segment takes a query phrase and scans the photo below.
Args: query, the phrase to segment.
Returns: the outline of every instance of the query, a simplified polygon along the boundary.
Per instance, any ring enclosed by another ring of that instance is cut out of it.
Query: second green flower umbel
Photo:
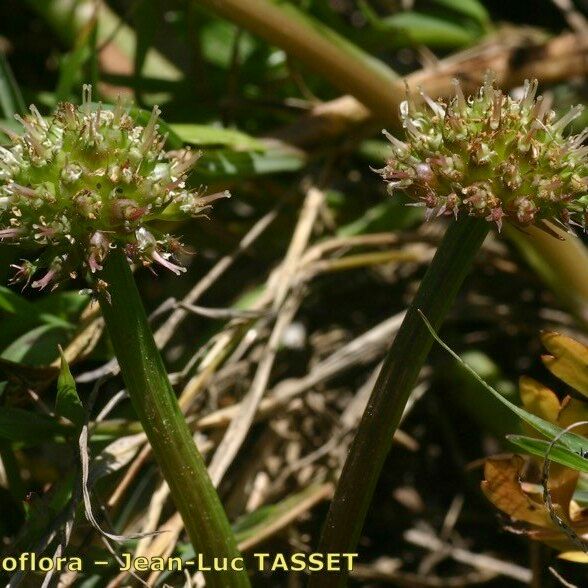
[[[495,223],[500,230],[503,220],[524,226],[547,220],[569,224],[584,224],[586,206],[588,202],[588,147],[583,145],[588,130],[574,136],[566,136],[564,132],[567,125],[583,111],[581,106],[574,107],[559,120],[541,96],[536,99],[537,81],[525,82],[521,99],[516,99],[493,87],[492,79],[488,76],[478,95],[465,99],[459,83],[455,81],[455,97],[447,103],[436,102],[422,93],[423,103],[417,104],[410,96],[401,106],[401,119],[406,132],[406,143],[386,133],[392,144],[393,152],[386,166],[380,172],[390,191],[404,190],[417,204],[426,207],[428,218],[446,214],[475,216]]]
[[[520,227],[535,225],[553,234],[547,220],[569,229],[571,225],[585,226],[588,200],[588,147],[583,145],[587,131],[575,136],[565,134],[566,126],[581,113],[581,107],[576,107],[558,120],[542,98],[535,98],[537,82],[525,82],[520,98],[514,98],[495,88],[488,74],[478,94],[465,99],[459,83],[455,81],[455,96],[449,102],[435,101],[424,94],[418,104],[410,95],[402,104],[400,115],[405,131],[405,141],[386,133],[392,145],[392,153],[385,167],[379,171],[391,192],[404,191],[414,205],[426,207],[426,218],[448,216],[451,220],[446,233],[395,338],[382,367],[343,469],[323,531],[320,548],[322,552],[351,552],[355,550],[375,487],[406,405],[433,342],[422,315],[426,316],[435,330],[440,327],[479,249],[492,225],[500,230],[504,221]],[[310,588],[342,587],[347,582],[344,573],[311,577]]]

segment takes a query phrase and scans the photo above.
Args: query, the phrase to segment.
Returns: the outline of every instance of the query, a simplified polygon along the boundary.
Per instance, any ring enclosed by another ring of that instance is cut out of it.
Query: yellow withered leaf
[[[588,554],[584,552],[580,551],[569,551],[558,554],[558,558],[568,561],[578,563],[588,564]]]
[[[588,404],[584,401],[567,396],[562,402],[560,412],[557,423],[560,427],[565,428],[576,423],[588,421]],[[573,432],[578,435],[588,436],[588,425],[581,425],[574,428]]]
[[[522,376],[519,381],[519,391],[522,403],[525,409],[535,415],[552,423],[556,423],[560,410],[560,403],[556,394],[549,388],[537,381],[527,376]]]
[[[551,355],[546,355],[542,356],[543,361],[547,368],[557,377],[572,387],[586,396],[588,396],[588,347],[581,343],[571,338],[556,332],[546,332],[541,335],[542,342]]]
[[[533,500],[522,490],[520,482],[520,473],[523,463],[523,459],[517,455],[505,458],[491,458],[486,460],[484,469],[485,479],[481,484],[482,490],[488,499],[499,509],[515,520],[522,521],[545,528],[555,527],[547,509],[544,504]]]

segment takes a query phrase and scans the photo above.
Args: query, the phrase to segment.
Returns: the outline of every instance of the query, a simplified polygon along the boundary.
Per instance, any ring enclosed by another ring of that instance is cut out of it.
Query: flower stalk
[[[337,553],[354,552],[358,541],[374,490],[408,399],[431,347],[433,340],[418,311],[422,311],[436,329],[441,325],[480,247],[490,228],[489,224],[479,219],[466,217],[452,222],[425,276],[387,355],[354,439],[333,499],[323,531],[319,551]],[[311,577],[309,588],[326,588],[346,586],[345,572],[330,572]]]
[[[478,94],[466,99],[457,81],[455,99],[448,103],[434,101],[423,92],[421,105],[409,96],[401,105],[401,116],[406,133],[406,143],[386,133],[392,145],[392,155],[384,168],[379,170],[391,193],[402,189],[413,201],[413,205],[424,207],[426,219],[444,216],[456,218],[448,229],[387,355],[347,458],[327,517],[319,550],[323,552],[353,552],[357,545],[374,490],[408,399],[434,340],[418,311],[425,315],[435,330],[439,329],[491,226],[500,230],[505,222],[520,228],[535,226],[556,237],[550,222],[569,231],[571,225],[585,226],[588,185],[588,147],[583,145],[588,131],[572,137],[564,136],[564,129],[582,110],[577,106],[558,120],[540,97],[535,99],[537,82],[526,82],[522,98],[516,100],[496,89],[489,74]],[[310,588],[340,587],[346,585],[346,571],[311,576]]]
[[[85,85],[82,106],[61,103],[54,115],[46,120],[33,105],[29,114],[18,118],[25,132],[11,136],[11,145],[0,148],[0,240],[34,256],[12,266],[15,271],[12,280],[39,289],[54,288],[67,279],[85,276],[99,301],[128,392],[197,554],[210,561],[217,556],[230,562],[240,557],[231,527],[181,411],[147,321],[146,315],[129,263],[173,272],[176,276],[185,271],[177,258],[183,247],[179,239],[164,231],[165,222],[200,216],[214,200],[227,194],[203,196],[187,187],[187,177],[199,155],[189,150],[165,152],[165,137],[158,132],[160,111],[156,106],[146,126],[139,126],[122,103],[111,109],[91,102],[91,88]],[[206,571],[206,585],[215,588],[246,588],[250,583],[243,565],[236,569]]]
[[[182,517],[195,552],[202,554],[211,561],[213,557],[227,557],[230,561],[240,556],[230,525],[182,414],[159,352],[155,344],[129,264],[121,252],[112,252],[107,259],[98,277],[109,284],[108,295],[99,295],[100,305],[128,393],[164,476],[169,486],[175,504]],[[230,570],[208,572],[206,586],[239,588],[249,586],[248,573]]]

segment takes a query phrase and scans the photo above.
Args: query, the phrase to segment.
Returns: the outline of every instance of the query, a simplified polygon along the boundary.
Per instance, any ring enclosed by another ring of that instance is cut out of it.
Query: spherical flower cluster
[[[219,195],[203,197],[185,187],[186,178],[199,155],[189,150],[166,153],[164,149],[165,138],[158,131],[159,108],[155,107],[147,124],[139,127],[120,102],[113,110],[91,104],[91,87],[85,86],[82,106],[63,102],[52,117],[44,119],[33,105],[30,115],[18,119],[24,128],[23,134],[10,133],[11,145],[0,148],[0,239],[40,253],[34,260],[13,266],[17,271],[12,281],[28,283],[35,277],[31,286],[41,289],[77,274],[82,269],[93,273],[101,269],[106,257],[112,249],[121,248],[131,262],[149,265],[155,262],[177,274],[184,270],[172,260],[182,246],[177,239],[157,229],[163,221],[198,215]]]
[[[420,206],[427,207],[427,217],[465,214],[494,222],[500,229],[504,220],[523,227],[549,220],[569,227],[570,223],[585,226],[588,200],[588,148],[582,144],[588,135],[588,130],[572,137],[564,134],[565,127],[582,112],[581,106],[574,107],[558,121],[541,96],[536,99],[537,81],[525,82],[521,99],[514,99],[494,87],[492,76],[488,75],[478,94],[466,99],[459,84],[455,79],[455,97],[447,103],[433,100],[421,92],[424,104],[417,105],[410,96],[401,105],[401,117],[406,136],[406,143],[385,132],[392,144],[393,154],[385,168],[378,170],[388,185],[389,191],[403,190]]]

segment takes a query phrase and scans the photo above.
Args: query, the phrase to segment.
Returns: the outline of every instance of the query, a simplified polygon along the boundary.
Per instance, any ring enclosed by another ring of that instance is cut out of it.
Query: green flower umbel
[[[419,205],[427,207],[427,217],[465,214],[495,222],[500,230],[503,220],[522,226],[550,220],[566,226],[577,223],[585,227],[588,198],[588,148],[582,144],[588,135],[588,130],[576,136],[564,136],[565,127],[582,112],[582,107],[576,106],[558,121],[541,96],[535,99],[538,81],[526,82],[521,99],[514,99],[494,87],[492,78],[489,74],[478,94],[466,100],[457,79],[455,83],[456,96],[448,103],[433,100],[421,92],[424,104],[418,105],[409,97],[401,106],[401,115],[406,134],[406,143],[384,132],[393,145],[393,154],[380,173],[387,182],[390,191],[403,190]]]
[[[33,105],[29,116],[18,118],[24,128],[23,135],[11,134],[12,146],[0,147],[0,239],[41,253],[35,259],[14,267],[17,271],[12,281],[27,283],[39,272],[32,286],[41,289],[68,277],[75,277],[80,268],[93,273],[101,269],[104,259],[113,248],[122,248],[131,262],[149,265],[155,262],[176,273],[184,270],[171,260],[181,246],[178,239],[153,227],[164,221],[199,214],[215,196],[203,197],[185,187],[186,176],[198,158],[197,154],[189,150],[167,153],[163,150],[165,139],[157,132],[159,111],[156,106],[146,127],[138,126],[121,104],[112,110],[92,106],[90,87],[85,86],[82,106],[78,107],[70,103],[62,103],[51,118],[45,120]]]

